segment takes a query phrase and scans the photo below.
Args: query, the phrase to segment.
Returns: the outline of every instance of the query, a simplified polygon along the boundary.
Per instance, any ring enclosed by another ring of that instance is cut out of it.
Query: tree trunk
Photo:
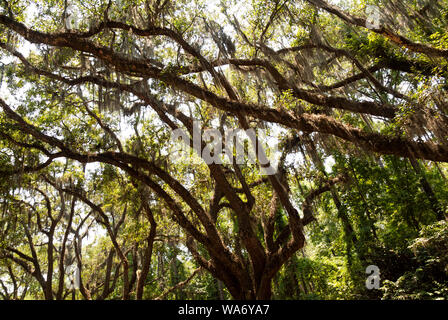
[[[409,160],[412,166],[417,174],[420,178],[420,182],[422,189],[425,193],[429,201],[431,208],[432,211],[436,214],[437,220],[441,221],[442,220],[446,219],[445,215],[437,199],[431,186],[427,180],[424,173],[421,169],[420,165],[416,159],[414,158],[409,158]]]

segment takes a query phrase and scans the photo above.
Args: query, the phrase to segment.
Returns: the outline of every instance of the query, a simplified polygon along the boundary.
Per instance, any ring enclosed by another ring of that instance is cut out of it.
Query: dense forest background
[[[407,299],[448,299],[448,81],[448,0],[249,0],[178,0],[0,0],[0,295],[2,299]],[[197,123],[202,131],[213,128],[223,133],[236,128],[256,131],[255,143],[277,143],[278,170],[272,175],[263,171],[263,158],[252,164],[247,155],[239,162],[234,158],[222,163],[208,163],[196,153],[180,159],[172,156],[172,132],[181,128],[191,140]],[[365,271],[374,265],[380,276]],[[380,280],[377,288],[368,285]]]

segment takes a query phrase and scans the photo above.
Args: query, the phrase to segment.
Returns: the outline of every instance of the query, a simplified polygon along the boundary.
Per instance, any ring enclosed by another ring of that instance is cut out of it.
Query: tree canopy
[[[446,182],[448,155],[448,1],[438,0],[295,0],[242,1],[170,0],[1,0],[0,11],[0,294],[3,299],[426,299],[448,298],[447,224],[448,186]],[[252,138],[242,141],[243,157],[225,134],[237,129],[253,133]],[[373,265],[380,270],[380,286],[373,289],[366,285],[366,268]],[[181,131],[192,152],[176,154],[173,133]],[[230,158],[216,162],[223,148]]]

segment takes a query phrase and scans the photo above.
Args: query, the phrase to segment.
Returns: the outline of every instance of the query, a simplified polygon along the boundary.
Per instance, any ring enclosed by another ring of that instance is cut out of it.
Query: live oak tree
[[[200,1],[3,1],[0,18],[2,73],[0,142],[3,166],[0,175],[13,182],[1,186],[4,190],[34,199],[16,206],[4,203],[8,218],[19,220],[28,242],[15,243],[20,236],[6,229],[6,246],[2,246],[2,260],[16,263],[39,282],[46,299],[64,298],[63,273],[59,273],[59,286],[53,283],[54,230],[71,230],[70,224],[62,219],[71,205],[73,216],[77,202],[82,206],[81,214],[89,214],[93,224],[103,227],[111,244],[103,260],[104,273],[93,270],[90,287],[80,283],[83,298],[108,298],[119,280],[122,299],[142,298],[152,259],[158,224],[155,218],[174,223],[181,231],[175,245],[187,248],[198,267],[179,287],[183,286],[202,270],[209,272],[235,299],[269,299],[272,295],[272,283],[281,268],[295,259],[295,254],[306,245],[306,230],[315,220],[315,203],[322,195],[331,197],[349,249],[354,247],[361,260],[367,260],[361,244],[363,240],[350,219],[345,203],[346,193],[356,188],[361,203],[369,210],[373,204],[364,198],[354,164],[340,165],[340,170],[329,173],[324,161],[331,156],[341,164],[345,156],[371,157],[380,167],[388,156],[409,160],[436,220],[446,220],[445,208],[425,176],[425,166],[448,161],[446,87],[448,44],[446,37],[447,1],[368,2],[379,7],[381,14],[371,27],[365,2],[333,5],[321,0],[232,2],[227,0],[213,6]],[[266,130],[280,140],[278,173],[265,176],[259,165],[234,163],[177,162],[170,155],[168,146],[172,130],[184,129],[193,140],[194,123],[198,119],[202,129],[215,128],[223,132],[236,128]],[[45,277],[41,269],[31,230],[47,236]],[[32,208],[42,199],[46,203],[47,231]],[[135,234],[119,230],[139,225],[141,217],[145,217],[144,228]],[[61,181],[60,174],[78,174],[83,178]],[[53,200],[39,188],[42,183],[54,193]],[[63,254],[59,254],[58,271],[64,268]],[[158,298],[164,297],[176,288],[166,288]],[[29,255],[16,248],[29,245]],[[172,273],[178,274],[175,255]],[[68,236],[61,241],[62,252]],[[141,234],[144,241],[134,241]]]

